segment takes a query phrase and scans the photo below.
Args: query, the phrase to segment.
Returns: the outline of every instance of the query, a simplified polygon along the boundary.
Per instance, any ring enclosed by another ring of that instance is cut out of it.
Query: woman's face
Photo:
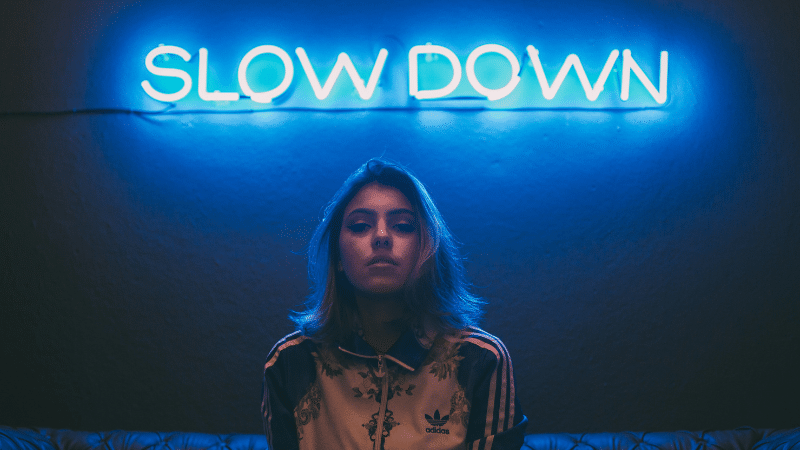
[[[407,197],[397,189],[377,182],[373,182],[364,186],[345,208],[339,240],[341,259],[339,269],[343,271],[356,290],[363,295],[380,295],[397,293],[402,289],[417,262],[419,249],[419,229],[415,212]]]

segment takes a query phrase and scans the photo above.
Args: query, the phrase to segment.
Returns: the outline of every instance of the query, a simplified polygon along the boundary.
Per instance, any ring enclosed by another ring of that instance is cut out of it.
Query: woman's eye
[[[412,233],[416,230],[413,224],[400,223],[395,225],[395,226],[398,230],[399,231],[406,233]]]
[[[350,225],[347,228],[353,232],[356,233],[360,233],[366,230],[368,226],[368,224],[364,223],[358,223]]]

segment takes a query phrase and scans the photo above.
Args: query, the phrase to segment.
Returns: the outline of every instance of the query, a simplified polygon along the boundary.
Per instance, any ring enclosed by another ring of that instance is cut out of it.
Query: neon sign
[[[408,96],[418,100],[446,100],[460,84],[464,73],[477,98],[493,102],[509,96],[520,84],[523,71],[532,66],[541,93],[546,101],[553,101],[567,76],[574,70],[588,102],[595,102],[606,88],[607,80],[620,59],[620,51],[615,49],[610,52],[598,76],[592,84],[577,54],[569,54],[550,83],[539,55],[539,50],[531,45],[527,46],[521,62],[511,50],[499,44],[483,44],[469,53],[463,68],[459,57],[446,46],[427,44],[413,46],[408,53]],[[244,97],[256,103],[266,104],[287,93],[295,78],[294,61],[287,51],[275,45],[260,45],[248,51],[239,62],[237,73],[240,92],[208,91],[208,49],[199,48],[199,66],[197,74],[197,92],[200,99],[209,102],[238,102]],[[305,49],[298,47],[294,52],[317,100],[327,100],[342,71],[346,72],[359,96],[364,102],[372,99],[375,94],[389,54],[385,48],[380,49],[371,68],[358,70],[347,53],[340,53],[324,84],[320,79]],[[186,50],[174,45],[160,45],[150,51],[145,58],[145,67],[152,75],[182,83],[179,89],[167,93],[157,89],[146,79],[140,84],[148,96],[162,102],[176,102],[186,98],[193,86],[193,80],[188,71],[156,64],[157,57],[167,61],[174,54],[189,63],[194,57]],[[647,75],[634,59],[629,48],[621,51],[621,79],[618,96],[623,103],[629,100],[632,72],[656,104],[661,105],[667,102],[668,51],[660,52],[658,74]],[[253,74],[248,79],[248,69],[255,58],[263,55],[271,55],[279,60],[283,74],[280,82],[266,90],[257,91],[252,88]],[[477,60],[486,54],[493,54],[507,61],[511,75],[501,87],[488,87],[476,71]],[[425,89],[420,86],[421,79],[420,67],[434,59],[448,63],[452,72],[445,86]],[[369,73],[366,83],[360,73]],[[651,80],[657,80],[658,88]]]

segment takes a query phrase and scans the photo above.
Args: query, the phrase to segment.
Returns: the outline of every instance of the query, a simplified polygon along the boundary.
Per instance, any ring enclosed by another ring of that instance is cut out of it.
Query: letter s
[[[178,69],[158,67],[153,64],[154,59],[158,56],[164,54],[174,54],[180,56],[183,60],[187,62],[191,59],[191,55],[184,49],[176,46],[158,46],[149,52],[145,59],[145,63],[148,70],[155,75],[169,77],[173,77],[182,79],[184,83],[183,87],[177,92],[170,94],[166,94],[156,91],[147,80],[142,81],[141,85],[147,94],[156,100],[164,102],[171,102],[180,100],[186,96],[192,87],[192,81],[190,75],[185,71]]]

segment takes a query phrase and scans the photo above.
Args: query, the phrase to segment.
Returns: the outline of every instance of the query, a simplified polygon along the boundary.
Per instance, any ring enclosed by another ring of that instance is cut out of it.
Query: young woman
[[[502,341],[476,327],[483,302],[468,292],[463,267],[452,236],[424,186],[403,167],[374,158],[353,173],[330,201],[309,245],[309,272],[313,287],[304,311],[292,314],[298,330],[280,340],[269,353],[265,367],[262,415],[270,449],[520,449],[527,421],[516,398],[512,364]]]

